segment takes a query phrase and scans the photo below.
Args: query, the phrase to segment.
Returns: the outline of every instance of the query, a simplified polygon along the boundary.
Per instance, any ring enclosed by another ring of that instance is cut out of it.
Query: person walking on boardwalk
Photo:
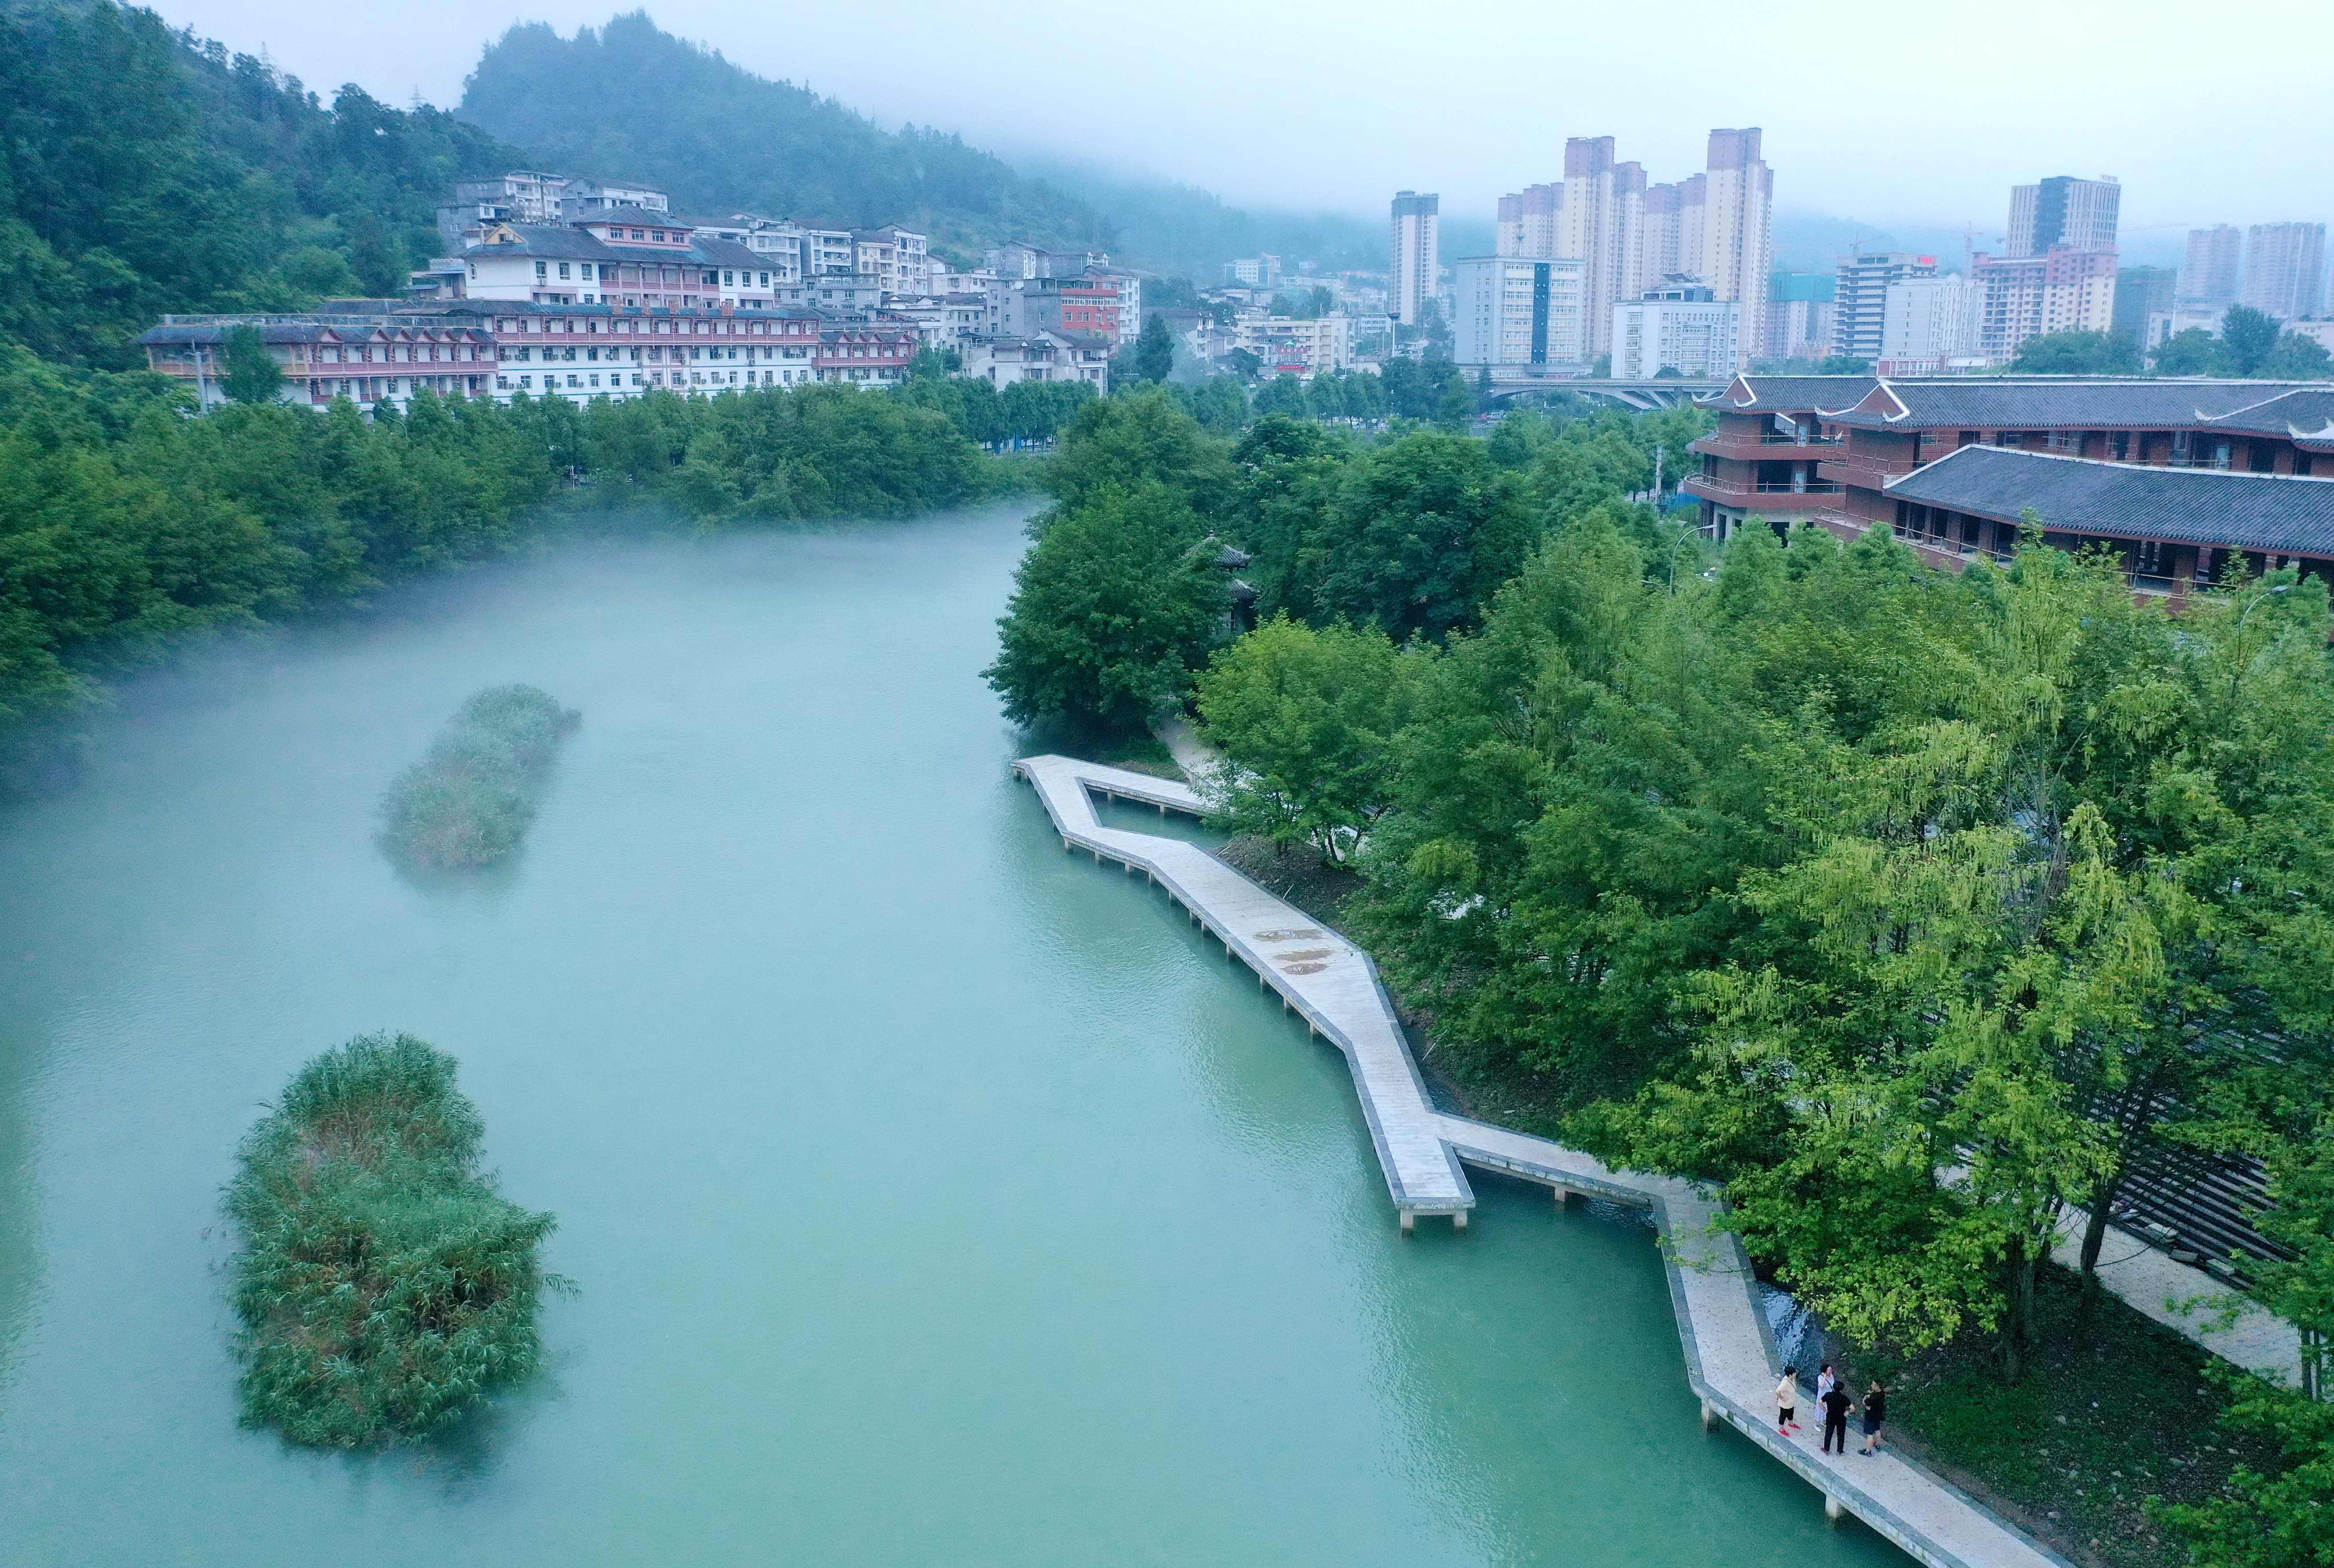
[[[1788,1436],[1797,1431],[1796,1410],[1799,1390],[1796,1367],[1786,1367],[1775,1390],[1775,1398],[1778,1409],[1778,1431]]]
[[[1886,1390],[1884,1383],[1875,1379],[1864,1399],[1862,1421],[1863,1445],[1860,1451],[1865,1455],[1872,1455],[1881,1445],[1886,1410]]]
[[[1819,1396],[1823,1419],[1822,1452],[1837,1452],[1845,1457],[1848,1418],[1857,1402],[1853,1394],[1831,1376],[1828,1368],[1824,1380],[1829,1384]]]

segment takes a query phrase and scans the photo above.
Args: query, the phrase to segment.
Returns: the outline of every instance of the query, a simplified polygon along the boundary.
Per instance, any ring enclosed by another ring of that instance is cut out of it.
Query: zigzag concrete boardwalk
[[[1089,792],[1195,815],[1205,808],[1195,793],[1182,784],[1052,755],[1024,758],[1014,769],[1035,786],[1066,845],[1147,873],[1345,1055],[1403,1229],[1421,1213],[1449,1213],[1461,1227],[1474,1200],[1460,1162],[1550,1187],[1560,1202],[1575,1193],[1649,1208],[1660,1231],[1690,1385],[1701,1400],[1705,1426],[1726,1421],[1820,1490],[1828,1517],[1849,1512],[1931,1568],[2070,1568],[2067,1562],[1933,1474],[1892,1454],[1836,1456],[1818,1452],[1819,1418],[1799,1438],[1781,1437],[1772,1426],[1773,1391],[1781,1370],[1745,1255],[1735,1236],[1715,1228],[1720,1202],[1690,1181],[1610,1169],[1589,1157],[1543,1139],[1434,1111],[1370,957],[1201,849],[1180,841],[1104,827]]]
[[[1097,818],[1088,790],[1193,815],[1205,810],[1198,794],[1182,784],[1056,756],[1037,756],[1015,764],[1016,771],[1035,785],[1066,845],[1147,873],[1318,1033],[1337,1044],[1346,1056],[1394,1205],[1406,1230],[1420,1214],[1448,1214],[1462,1227],[1475,1198],[1445,1142],[1395,1016],[1368,956],[1196,846],[1180,841],[1105,828]]]

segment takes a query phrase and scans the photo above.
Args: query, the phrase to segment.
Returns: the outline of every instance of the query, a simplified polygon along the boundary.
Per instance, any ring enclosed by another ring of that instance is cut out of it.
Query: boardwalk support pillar
[[[1468,1211],[1462,1209],[1452,1212],[1453,1229],[1462,1231],[1468,1227],[1469,1218]]]
[[[1845,1511],[1838,1498],[1828,1493],[1824,1500],[1824,1512],[1827,1525],[1837,1525],[1842,1518]]]
[[[1715,1429],[1720,1421],[1720,1413],[1715,1404],[1710,1399],[1704,1398],[1700,1401],[1701,1423],[1705,1431]]]
[[[1410,1235],[1414,1231],[1415,1220],[1415,1211],[1405,1207],[1400,1210],[1400,1228],[1403,1235]]]

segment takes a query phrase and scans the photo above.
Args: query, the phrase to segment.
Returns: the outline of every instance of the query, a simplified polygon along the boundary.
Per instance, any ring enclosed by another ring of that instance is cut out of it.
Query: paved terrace
[[[1066,846],[1147,874],[1293,1009],[1344,1051],[1403,1229],[1420,1214],[1448,1213],[1461,1227],[1474,1200],[1461,1162],[1549,1187],[1558,1201],[1588,1195],[1649,1209],[1660,1231],[1690,1386],[1701,1400],[1704,1425],[1731,1424],[1820,1491],[1828,1518],[1849,1512],[1930,1568],[2069,1568],[2068,1563],[1934,1475],[1892,1454],[1833,1456],[1818,1452],[1819,1416],[1795,1439],[1774,1431],[1772,1394],[1781,1366],[1739,1239],[1715,1227],[1719,1199],[1685,1180],[1620,1171],[1543,1139],[1435,1111],[1429,1101],[1394,1010],[1369,957],[1193,844],[1104,827],[1095,812],[1094,794],[1194,815],[1205,810],[1198,794],[1181,783],[1052,755],[1025,758],[1014,769],[1035,786]],[[1810,1392],[1801,1415],[1816,1416]]]

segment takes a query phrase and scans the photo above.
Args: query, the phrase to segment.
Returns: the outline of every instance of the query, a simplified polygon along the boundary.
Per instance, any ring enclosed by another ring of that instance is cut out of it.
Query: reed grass
[[[485,689],[469,697],[435,739],[428,755],[395,780],[381,803],[381,842],[391,853],[416,866],[438,869],[479,866],[502,858],[517,846],[534,818],[535,796],[560,743],[582,717],[532,686],[508,685]]]
[[[555,1219],[506,1200],[479,1171],[483,1126],[474,1105],[456,1089],[454,1058],[408,1034],[362,1036],[314,1058],[293,1079],[279,1105],[246,1135],[225,1205],[243,1245],[233,1265],[244,1425],[277,1428],[294,1442],[350,1449],[442,1432],[492,1391],[530,1375],[541,1358],[536,1316],[543,1290],[564,1284],[543,1271],[539,1251]]]

